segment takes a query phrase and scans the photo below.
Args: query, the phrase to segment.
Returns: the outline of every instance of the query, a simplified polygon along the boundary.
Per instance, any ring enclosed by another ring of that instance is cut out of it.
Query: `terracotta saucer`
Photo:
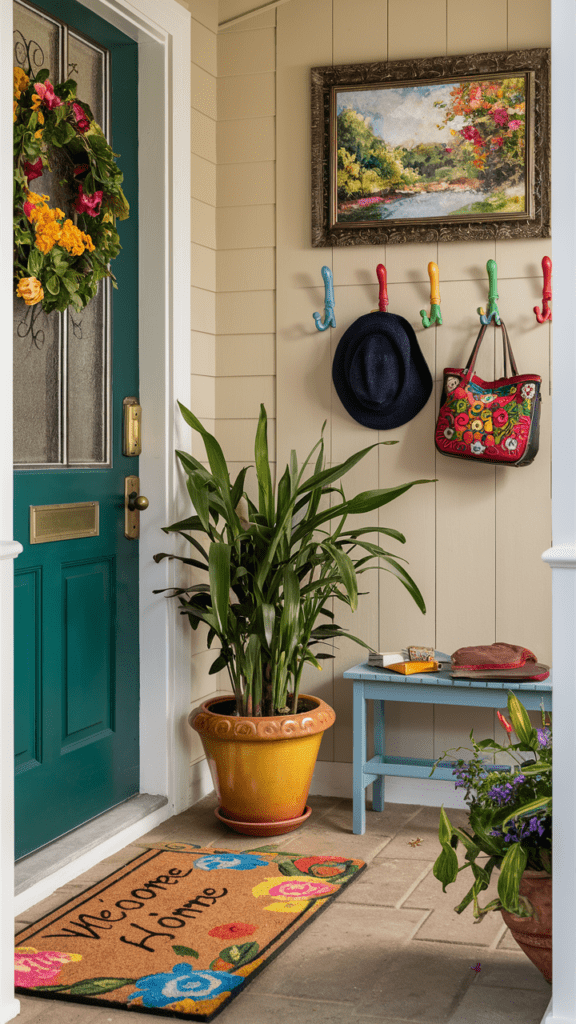
[[[242,834],[260,837],[277,836],[295,830],[307,820],[311,813],[312,809],[307,805],[303,815],[294,818],[273,822],[248,822],[240,821],[228,818],[221,812],[220,808],[216,808],[214,812],[217,818],[222,822],[235,831]]]

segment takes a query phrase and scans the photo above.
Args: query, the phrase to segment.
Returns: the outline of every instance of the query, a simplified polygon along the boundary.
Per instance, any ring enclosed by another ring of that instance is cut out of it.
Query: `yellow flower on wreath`
[[[300,876],[277,876],[265,879],[252,889],[252,895],[256,897],[261,896],[272,897],[274,902],[264,908],[269,911],[289,913],[300,913],[312,906],[316,907],[324,904],[326,898],[338,891],[339,887],[326,881],[304,875]]]
[[[21,278],[18,283],[16,293],[18,297],[24,299],[26,305],[29,306],[35,305],[43,300],[44,296],[44,292],[40,281],[35,277],[30,277],[26,278]]]
[[[20,99],[22,91],[26,89],[30,83],[30,79],[26,74],[21,67],[16,66],[13,70],[14,93],[14,97],[16,100]]]
[[[94,251],[95,247],[90,236],[82,231],[68,218],[64,223],[59,240],[59,245],[73,255],[78,256],[82,255],[85,249],[90,252]]]

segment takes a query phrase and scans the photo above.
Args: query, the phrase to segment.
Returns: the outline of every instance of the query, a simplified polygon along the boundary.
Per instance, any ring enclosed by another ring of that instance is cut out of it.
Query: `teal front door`
[[[88,103],[110,141],[124,175],[123,187],[130,205],[130,219],[117,224],[123,249],[112,267],[118,283],[118,291],[101,282],[99,294],[81,313],[49,314],[16,298],[14,314],[14,536],[24,547],[15,564],[15,756],[16,855],[17,859],[139,792],[139,770],[138,540],[125,537],[125,477],[138,477],[138,458],[122,454],[123,399],[138,399],[138,329],[137,44],[74,0],[41,0],[40,6],[17,0],[14,4],[14,63],[25,70],[49,67],[51,81],[77,80],[77,95]],[[32,183],[32,188],[62,202],[56,170]]]

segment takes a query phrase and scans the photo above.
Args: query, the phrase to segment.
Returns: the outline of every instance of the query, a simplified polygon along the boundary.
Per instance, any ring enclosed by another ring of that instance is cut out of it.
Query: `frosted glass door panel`
[[[107,67],[106,54],[101,50],[94,47],[85,40],[78,37],[70,32],[68,36],[68,76],[77,82],[77,95],[89,105],[96,121],[106,135],[108,130],[106,94],[107,90]]]
[[[39,306],[27,307],[22,299],[14,298],[14,460],[16,464],[57,464],[62,462],[61,438],[62,434],[61,414],[62,402],[62,354],[61,319],[58,313],[46,314]]]
[[[61,62],[62,32],[60,24],[40,12],[32,11],[21,3],[15,3],[14,8],[14,66],[20,66],[27,74],[30,67],[35,74],[43,68],[48,68],[58,81],[61,75]]]
[[[108,354],[107,350],[108,282],[100,282],[98,294],[82,311],[68,310],[68,461],[70,465],[102,463],[106,462],[107,442],[107,375]]]

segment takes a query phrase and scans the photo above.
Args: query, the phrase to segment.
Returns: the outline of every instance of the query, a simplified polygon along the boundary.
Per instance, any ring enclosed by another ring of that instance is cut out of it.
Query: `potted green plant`
[[[379,533],[404,544],[406,538],[395,529],[382,526],[346,528],[346,518],[376,510],[405,492],[420,480],[385,489],[366,490],[347,500],[338,481],[376,445],[369,446],[337,466],[325,467],[323,435],[301,467],[294,451],[274,490],[268,451],[266,410],[261,405],[255,441],[255,465],[258,487],[258,506],[251,501],[243,488],[249,467],[242,468],[232,484],[221,446],[192,413],[179,403],[184,420],[202,437],[210,469],[191,455],[178,451],[195,513],[163,530],[183,536],[193,549],[189,558],[161,552],[154,559],[175,558],[205,574],[191,586],[170,589],[194,630],[206,623],[208,648],[216,641],[220,648],[209,672],[228,671],[234,697],[213,697],[191,715],[191,725],[201,736],[221,806],[216,813],[233,828],[253,834],[276,834],[296,828],[307,815],[306,800],[322,733],[336,720],[333,710],[319,698],[299,693],[302,674],[307,663],[321,668],[320,660],[333,657],[331,646],[337,637],[347,637],[370,650],[369,645],[337,624],[331,607],[334,598],[355,610],[358,602],[358,577],[372,567],[392,571],[425,613],[423,596],[399,559],[367,535]]]
[[[526,710],[519,699],[509,690],[507,702],[510,722],[498,710],[498,717],[509,738],[506,747],[489,738],[476,743],[471,730],[474,758],[453,762],[453,772],[457,777],[455,787],[466,787],[465,800],[468,806],[469,830],[453,827],[442,806],[438,833],[442,849],[432,871],[443,887],[455,880],[459,871],[471,867],[475,881],[455,912],[460,913],[473,901],[475,918],[478,923],[491,911],[500,911],[514,938],[547,980],[551,982],[552,960],[551,946],[552,786],[552,732],[542,707],[542,729],[533,728]],[[478,902],[479,893],[488,888],[494,866],[499,869],[498,897],[482,908]],[[513,767],[492,765],[481,756],[484,751],[511,753],[518,764]],[[460,840],[466,849],[465,864],[459,867],[456,850]],[[437,766],[449,751],[445,751],[435,763],[430,776]],[[482,866],[476,862],[480,855],[489,856]],[[532,756],[525,760],[515,751],[528,752]],[[512,743],[509,736],[514,730],[519,742]]]

